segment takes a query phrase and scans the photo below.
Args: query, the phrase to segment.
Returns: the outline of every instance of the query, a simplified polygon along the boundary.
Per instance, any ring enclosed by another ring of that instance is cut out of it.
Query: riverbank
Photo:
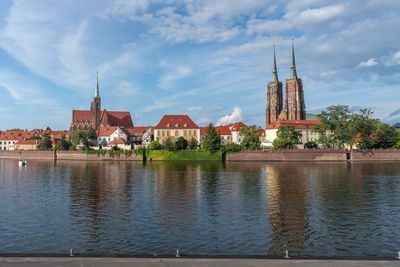
[[[326,161],[400,161],[400,149],[382,149],[356,150],[348,151],[344,149],[306,149],[304,150],[296,149],[290,150],[254,151],[243,151],[235,153],[226,153],[225,161],[249,161],[247,162],[260,161],[270,162],[277,161],[313,161],[317,162]],[[77,151],[0,151],[0,158],[9,159],[23,159],[27,160],[31,159],[62,160],[105,161],[143,161],[143,156],[134,153],[128,154],[123,153],[110,155],[109,153],[101,154],[89,154]],[[198,150],[192,151],[186,150],[178,151],[156,150],[146,151],[146,156],[145,160],[164,161],[222,161],[223,157],[222,152],[219,151],[214,153]]]
[[[0,266],[4,267],[13,266],[23,267],[50,266],[137,266],[145,267],[148,266],[222,266],[230,267],[249,266],[259,267],[257,266],[296,266],[300,267],[311,266],[330,266],[334,267],[345,266],[353,267],[364,266],[399,266],[399,261],[393,260],[321,260],[317,259],[313,260],[289,259],[229,259],[207,258],[120,258],[94,258],[72,257],[2,257],[0,260]]]

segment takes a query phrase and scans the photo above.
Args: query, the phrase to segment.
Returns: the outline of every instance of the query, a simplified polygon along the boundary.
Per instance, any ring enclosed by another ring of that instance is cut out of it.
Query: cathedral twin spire
[[[98,73],[96,73],[96,83],[95,92],[95,96],[96,98],[100,97],[99,94],[99,88],[98,77]]]
[[[292,41],[292,59],[291,74],[291,78],[297,78],[297,75],[295,62],[294,45],[293,38]],[[273,70],[272,81],[274,82],[278,82],[278,76],[276,63],[276,59],[275,44],[274,46],[274,55]]]

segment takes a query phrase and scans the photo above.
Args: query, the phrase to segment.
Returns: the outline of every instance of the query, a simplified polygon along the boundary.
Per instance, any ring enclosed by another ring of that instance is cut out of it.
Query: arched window
[[[169,130],[166,131],[167,136],[169,136]]]
[[[175,136],[179,136],[179,131],[177,129],[175,132]]]
[[[184,136],[187,136],[187,130],[184,131]]]
[[[192,134],[190,129],[189,132],[189,136],[193,135]]]

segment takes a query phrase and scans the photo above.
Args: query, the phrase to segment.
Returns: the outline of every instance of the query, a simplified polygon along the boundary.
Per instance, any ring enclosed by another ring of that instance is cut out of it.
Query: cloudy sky
[[[152,0],[41,1],[19,0],[0,0],[0,129],[19,128],[39,128],[47,125],[54,129],[67,129],[71,121],[72,109],[88,109],[94,93],[96,74],[98,70],[102,105],[109,110],[129,110],[135,125],[155,125],[164,114],[188,114],[201,126],[209,122],[222,123],[239,120],[249,124],[265,125],[266,83],[271,80],[273,44],[276,44],[279,79],[289,78],[291,37],[295,40],[297,73],[303,80],[307,113],[316,113],[332,104],[346,104],[355,108],[372,107],[377,118],[392,123],[400,120],[400,0],[284,0],[280,1],[268,0],[190,0],[186,1]]]

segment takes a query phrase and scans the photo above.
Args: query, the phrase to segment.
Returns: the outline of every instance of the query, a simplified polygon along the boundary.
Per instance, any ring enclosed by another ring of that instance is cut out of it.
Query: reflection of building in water
[[[76,228],[84,235],[89,235],[86,237],[82,236],[82,240],[88,239],[92,243],[100,242],[101,234],[106,228],[115,227],[115,223],[119,222],[118,227],[121,228],[122,217],[129,215],[129,199],[131,198],[129,173],[123,170],[127,168],[126,162],[116,162],[112,163],[104,162],[88,162],[84,164],[77,162],[76,163],[68,161],[67,163],[58,162],[57,166],[70,168],[71,172],[70,177],[70,198],[71,202],[70,209],[70,214],[73,221],[72,228]],[[112,214],[112,216],[106,216],[106,214]]]
[[[302,167],[291,165],[289,169],[286,163],[271,163],[266,164],[267,182],[267,201],[269,208],[269,219],[272,230],[270,254],[276,254],[276,251],[284,251],[286,245],[291,254],[299,254],[302,249],[307,247],[307,243],[310,235],[307,231],[309,226],[307,199],[307,178]]]

